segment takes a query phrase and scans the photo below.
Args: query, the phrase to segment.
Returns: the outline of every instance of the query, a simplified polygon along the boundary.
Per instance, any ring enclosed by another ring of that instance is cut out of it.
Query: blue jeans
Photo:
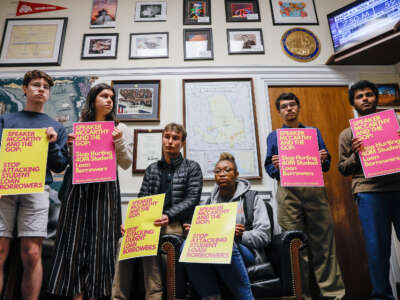
[[[392,223],[395,229],[397,237],[400,241],[400,192],[377,192],[375,193],[358,193],[356,197],[358,205],[359,215],[362,227],[368,259],[368,265],[372,286],[372,299],[394,299],[389,279],[389,275],[391,248]]]
[[[190,280],[197,293],[203,298],[211,296],[219,295],[220,291],[218,286],[217,275],[230,290],[235,299],[246,300],[254,300],[250,286],[250,283],[247,271],[246,266],[255,264],[255,256],[247,247],[239,243],[234,243],[233,247],[231,264],[212,264],[190,263],[184,263],[186,269]]]

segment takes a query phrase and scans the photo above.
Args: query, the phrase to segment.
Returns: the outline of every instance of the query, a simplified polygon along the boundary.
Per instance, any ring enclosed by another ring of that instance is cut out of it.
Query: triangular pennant
[[[49,4],[35,3],[23,1],[19,1],[17,9],[16,16],[38,13],[53,11],[65,9],[67,9],[67,8]]]

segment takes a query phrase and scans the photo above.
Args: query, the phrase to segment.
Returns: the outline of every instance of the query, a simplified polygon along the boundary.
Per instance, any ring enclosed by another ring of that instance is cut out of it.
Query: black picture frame
[[[399,84],[395,83],[383,83],[381,84],[376,84],[378,91],[379,95],[378,104],[376,104],[380,107],[392,107],[399,108],[400,106],[400,95]]]
[[[0,51],[0,67],[25,66],[60,66],[61,64],[68,18],[64,17],[62,18],[7,18],[5,22]],[[24,45],[20,45],[26,48],[22,49],[17,46],[19,45],[14,45],[15,49],[14,57],[10,59],[10,50],[11,52],[10,41],[15,33],[16,36],[19,32],[14,31],[14,25],[19,27],[24,26],[28,29],[32,28],[32,35],[37,34],[38,26],[43,26],[41,33],[42,43],[38,43],[37,37],[29,46],[29,41],[25,41]],[[45,27],[50,25],[56,25],[57,29],[53,38],[50,31],[46,41]],[[43,53],[46,49],[46,43],[50,44],[47,50],[54,49],[52,55],[45,57],[38,55],[34,55],[37,53]]]
[[[212,28],[202,28],[200,29],[184,29],[183,35],[184,49],[184,61],[193,60],[214,60],[213,44],[212,33]]]
[[[246,1],[238,0],[225,0],[226,22],[260,22],[261,19],[258,0],[244,0]]]
[[[161,80],[119,80],[111,82],[111,86],[115,89],[116,121],[135,121],[148,122],[146,121],[156,122],[160,122],[160,98]]]
[[[183,25],[211,25],[211,0],[183,0]]]
[[[294,2],[296,6],[292,8],[290,6],[291,0],[284,2],[280,0],[270,0],[270,5],[273,24],[274,26],[285,25],[319,25],[318,17],[316,9],[314,0],[301,0],[304,2]],[[292,10],[294,9],[293,16],[282,16],[278,15],[283,11],[290,15]],[[303,7],[299,6],[303,4]],[[287,7],[281,7],[285,6]]]
[[[97,33],[95,34],[84,34],[82,44],[81,56],[81,60],[88,59],[117,59],[119,33]]]
[[[244,28],[240,29],[227,29],[227,33],[228,53],[229,55],[244,54],[264,54],[265,52],[262,29],[258,28]]]
[[[169,32],[152,32],[150,33],[130,33],[129,52],[129,59],[138,59],[161,58],[169,58]],[[141,50],[139,46],[138,48],[139,36],[143,39],[147,38],[147,40],[141,42]]]

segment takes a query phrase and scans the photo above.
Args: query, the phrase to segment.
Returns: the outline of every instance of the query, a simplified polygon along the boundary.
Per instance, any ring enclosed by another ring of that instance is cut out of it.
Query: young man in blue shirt
[[[333,299],[338,300],[344,298],[345,290],[336,256],[333,222],[326,192],[324,187],[280,187],[279,160],[277,138],[277,134],[274,130],[267,136],[267,154],[265,162],[265,168],[270,177],[278,180],[278,188],[276,196],[278,203],[278,221],[283,230],[301,230],[308,236],[308,256],[305,252],[301,254],[302,281],[303,299],[312,299],[309,286],[310,271],[314,273],[322,299]],[[294,93],[283,93],[276,99],[276,107],[284,123],[283,128],[307,128],[299,121],[300,101]],[[316,127],[317,133],[320,157],[323,171],[327,172],[330,167],[330,157],[323,140],[320,132]]]
[[[50,170],[56,172],[62,172],[67,165],[67,150],[66,145],[67,135],[63,126],[44,113],[44,106],[50,96],[50,89],[54,84],[52,78],[43,71],[34,70],[26,73],[23,82],[23,90],[26,97],[26,105],[23,111],[7,114],[0,116],[0,143],[3,128],[47,128],[47,135],[49,143],[45,185],[45,191],[41,193],[17,195],[2,195],[0,202],[0,295],[3,288],[3,267],[9,251],[10,240],[13,236],[14,228],[17,223],[18,235],[21,240],[21,257],[24,271],[21,286],[23,300],[36,300],[39,296],[42,280],[42,265],[41,261],[42,239],[47,236],[47,226],[49,203],[49,190],[48,186],[53,180]]]

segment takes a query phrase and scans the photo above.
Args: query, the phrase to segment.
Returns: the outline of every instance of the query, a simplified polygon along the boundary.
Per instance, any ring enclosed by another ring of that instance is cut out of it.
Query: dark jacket
[[[200,166],[197,162],[188,159],[184,159],[181,154],[177,158],[172,160],[171,162],[174,172],[172,181],[171,196],[171,206],[162,213],[168,215],[170,222],[179,221],[182,223],[186,222],[190,223],[195,206],[199,203],[201,195],[203,182],[202,172]],[[161,184],[161,179],[162,169],[166,163],[164,159],[162,159],[157,162],[153,163],[146,169],[141,188],[138,196],[141,197],[157,194]]]

